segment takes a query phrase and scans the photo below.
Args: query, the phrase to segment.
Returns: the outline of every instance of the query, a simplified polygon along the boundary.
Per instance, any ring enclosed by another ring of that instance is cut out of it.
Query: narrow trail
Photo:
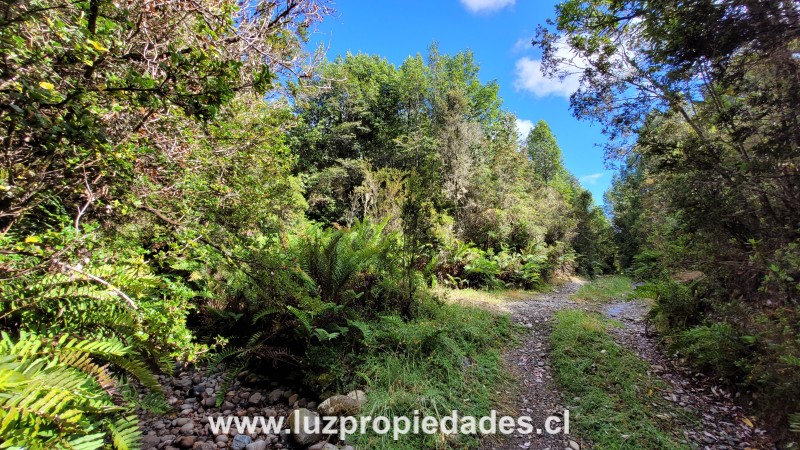
[[[644,320],[650,306],[640,301],[614,302],[605,304],[572,300],[570,296],[582,285],[577,281],[570,281],[553,293],[539,294],[529,300],[510,302],[503,308],[511,314],[512,321],[530,329],[519,344],[505,353],[505,363],[517,378],[518,390],[505,395],[516,395],[515,403],[517,414],[531,416],[535,427],[541,427],[548,416],[562,414],[569,399],[563,399],[554,381],[549,361],[551,325],[554,314],[559,310],[578,309],[601,314],[623,324],[609,330],[616,342],[634,352],[650,364],[649,373],[663,380],[668,387],[662,394],[665,399],[699,417],[700,423],[672,423],[675,428],[684,430],[684,439],[691,447],[706,450],[737,449],[775,449],[765,431],[757,427],[739,406],[735,405],[731,394],[713,384],[708,378],[695,374],[664,354],[657,341],[647,333]],[[484,442],[482,450],[517,450],[524,449],[561,450],[592,449],[591,443],[581,440],[580,417],[570,417],[570,436],[542,434],[509,436],[501,442]],[[679,420],[666,412],[655,415],[659,420],[674,421]]]

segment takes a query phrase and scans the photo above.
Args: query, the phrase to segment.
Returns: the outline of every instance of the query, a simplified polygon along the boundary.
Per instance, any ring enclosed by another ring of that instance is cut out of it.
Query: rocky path
[[[567,308],[579,308],[579,304],[569,298],[581,285],[576,282],[571,282],[564,285],[556,292],[548,294],[541,294],[531,300],[508,303],[506,308],[511,314],[512,321],[530,329],[523,338],[519,346],[510,350],[505,356],[506,364],[518,380],[518,392],[510,392],[506,395],[516,395],[516,414],[532,417],[534,425],[541,430],[547,417],[564,413],[564,403],[555,385],[549,364],[549,340],[552,317],[556,311]],[[483,450],[495,450],[546,449],[550,450],[573,449],[581,449],[580,442],[568,439],[563,434],[551,435],[543,431],[541,434],[529,435],[516,434],[510,436],[502,442],[485,442]]]
[[[665,399],[692,413],[700,419],[700,423],[675,423],[676,427],[684,430],[685,441],[692,447],[705,450],[732,449],[775,449],[766,433],[733,402],[732,396],[706,378],[692,373],[664,354],[655,339],[648,335],[644,319],[649,309],[647,303],[636,301],[602,304],[574,301],[570,297],[580,286],[580,282],[572,281],[562,286],[557,292],[539,295],[527,301],[509,302],[505,308],[511,315],[513,321],[530,329],[520,344],[505,354],[506,364],[517,377],[519,391],[506,393],[516,396],[516,414],[532,416],[535,424],[543,424],[546,417],[563,412],[566,401],[560,395],[552,377],[549,361],[551,322],[555,312],[564,309],[579,309],[600,313],[619,322],[624,326],[610,330],[617,343],[632,350],[651,364],[650,373],[662,379],[668,387],[662,394]],[[576,450],[592,448],[590,443],[581,440],[579,418],[571,417],[571,435],[513,435],[501,442],[487,440],[481,448],[496,450],[542,449],[547,450]],[[679,420],[666,412],[656,416],[662,420]]]
[[[650,363],[651,374],[658,376],[669,386],[669,390],[663,393],[663,398],[692,413],[700,419],[700,424],[683,424],[685,438],[698,448],[711,450],[724,449],[771,449],[775,448],[765,431],[757,426],[754,419],[748,417],[742,408],[734,404],[732,395],[716,385],[707,377],[693,373],[663,352],[654,337],[647,333],[644,320],[650,306],[640,300],[639,301],[616,302],[597,308],[606,315],[621,322],[623,326],[619,328],[614,328],[610,331],[618,344],[625,346]],[[667,420],[675,420],[675,417],[658,417]]]

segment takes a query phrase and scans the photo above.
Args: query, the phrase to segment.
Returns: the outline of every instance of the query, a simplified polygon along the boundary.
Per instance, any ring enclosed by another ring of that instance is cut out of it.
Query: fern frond
[[[125,417],[113,422],[107,420],[106,425],[110,433],[115,450],[134,450],[140,448],[141,433],[138,427],[138,421],[135,415]]]

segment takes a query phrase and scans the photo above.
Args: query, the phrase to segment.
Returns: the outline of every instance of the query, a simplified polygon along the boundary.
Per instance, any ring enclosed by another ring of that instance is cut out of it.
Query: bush
[[[671,347],[675,351],[685,356],[694,366],[703,371],[712,373],[727,380],[741,380],[744,367],[747,363],[747,356],[746,347],[743,341],[731,325],[723,323],[713,323],[715,324],[694,327],[679,333]]]
[[[634,295],[641,298],[651,298],[655,300],[653,307],[649,313],[649,318],[660,332],[667,334],[681,331],[699,323],[706,309],[702,294],[696,284],[682,284],[666,279],[650,282],[636,289]]]

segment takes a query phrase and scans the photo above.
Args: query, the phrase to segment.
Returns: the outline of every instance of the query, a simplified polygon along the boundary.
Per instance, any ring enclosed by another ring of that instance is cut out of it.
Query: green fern
[[[129,355],[130,348],[115,340],[84,340],[65,336],[55,339],[21,331],[16,339],[3,331],[0,341],[0,434],[3,438],[2,448],[26,448],[31,450],[61,448],[97,449],[103,447],[108,437],[116,450],[138,449],[140,434],[135,416],[112,420],[127,410],[115,402],[119,382],[108,370],[108,366],[99,364],[99,359],[124,358]]]

